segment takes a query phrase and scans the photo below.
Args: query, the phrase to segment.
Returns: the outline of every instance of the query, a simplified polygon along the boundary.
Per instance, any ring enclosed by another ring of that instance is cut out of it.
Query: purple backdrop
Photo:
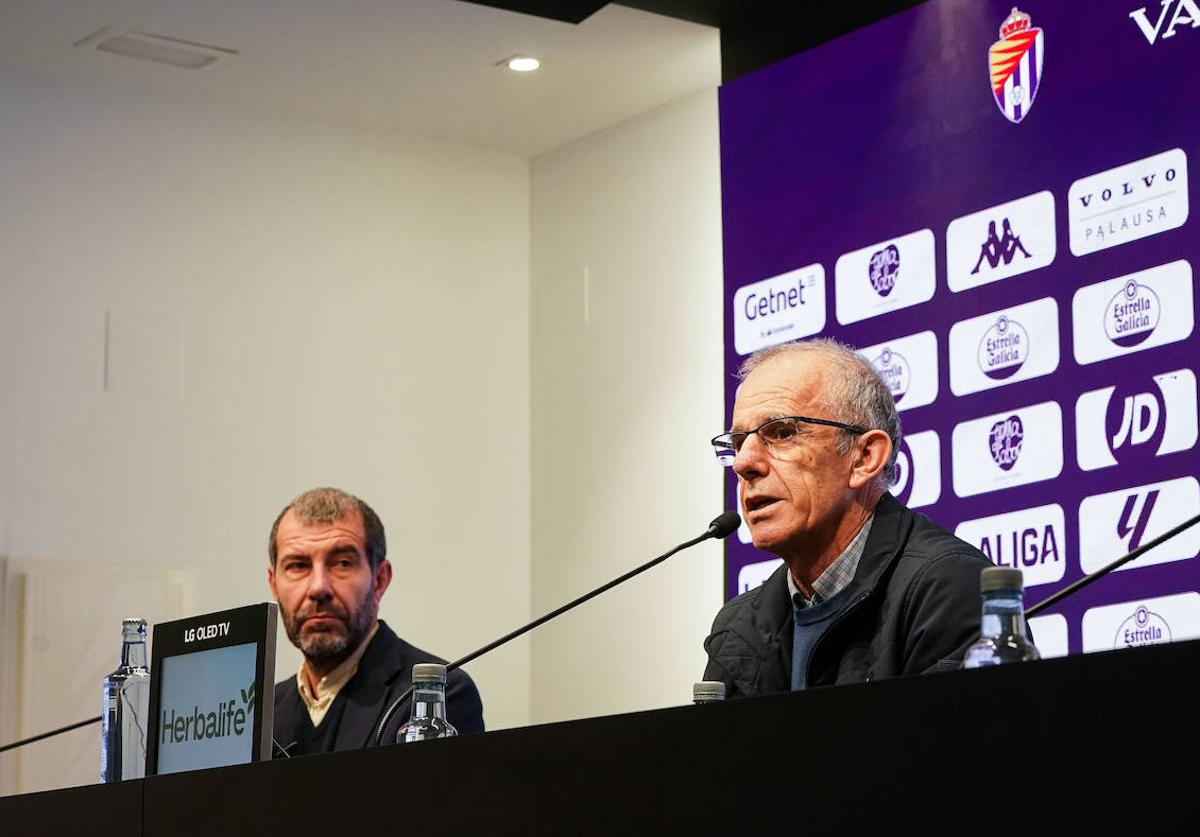
[[[720,97],[725,277],[726,420],[735,396],[734,370],[754,348],[813,334],[835,336],[864,351],[893,387],[904,428],[900,478],[894,494],[1004,563],[1024,570],[1029,605],[1200,511],[1196,447],[1195,221],[1187,216],[1196,192],[1189,167],[1200,149],[1200,31],[1179,1],[1030,2],[1003,44],[999,32],[1012,10],[1011,2],[933,1],[724,85]],[[1200,636],[1200,531],[1190,532],[1078,594],[1033,625],[1040,647],[1053,654]],[[727,547],[726,595],[759,583],[772,558],[744,542],[745,529]],[[736,479],[726,476],[730,508],[736,503]]]

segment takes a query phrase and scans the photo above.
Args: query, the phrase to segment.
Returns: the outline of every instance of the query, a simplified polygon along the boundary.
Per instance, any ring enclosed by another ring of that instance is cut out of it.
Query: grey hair
[[[364,530],[365,549],[370,566],[373,571],[385,557],[387,552],[384,528],[380,519],[371,507],[357,497],[335,488],[319,487],[305,492],[293,499],[277,516],[271,528],[269,539],[269,552],[270,564],[274,566],[277,559],[277,533],[281,520],[289,510],[293,511],[301,522],[308,524],[315,523],[329,523],[341,520],[357,512],[361,514]]]
[[[746,358],[737,372],[738,380],[744,380],[753,371],[768,362],[783,357],[814,355],[828,360],[830,374],[825,375],[825,388],[819,405],[837,420],[868,429],[878,429],[886,432],[892,443],[892,453],[878,480],[885,491],[895,479],[895,465],[902,437],[901,424],[891,391],[872,364],[848,345],[829,337],[774,345],[758,351]],[[854,435],[843,430],[838,441],[838,453],[845,454],[853,446]]]

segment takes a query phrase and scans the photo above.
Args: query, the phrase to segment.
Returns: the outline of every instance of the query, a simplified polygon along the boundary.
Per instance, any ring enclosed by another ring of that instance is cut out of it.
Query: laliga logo
[[[991,455],[994,460],[1001,469],[1007,471],[1012,469],[1020,455],[1023,443],[1024,433],[1023,424],[1019,416],[1014,415],[995,423],[989,431],[989,447]]]
[[[908,390],[911,380],[911,366],[903,356],[885,347],[880,355],[871,362],[891,391],[895,403],[899,404]]]
[[[1019,123],[1027,116],[1039,89],[1044,55],[1044,34],[1042,29],[1031,26],[1031,16],[1013,7],[1011,14],[1004,21],[999,29],[1000,40],[992,44],[988,51],[990,78],[994,99],[1002,114],[1013,123]]]
[[[1004,380],[1017,373],[1029,357],[1030,341],[1027,330],[1019,323],[1002,314],[996,322],[983,334],[978,351],[978,364],[981,371],[990,378],[997,380]]]
[[[1157,294],[1150,288],[1131,279],[1127,282],[1119,293],[1106,306],[1104,324],[1105,333],[1109,340],[1122,347],[1130,347],[1140,344],[1150,337],[1160,321],[1162,308]]]
[[[1114,641],[1114,647],[1122,646],[1131,647],[1171,642],[1171,633],[1168,623],[1161,616],[1150,611],[1145,606],[1139,606],[1133,615],[1125,620],[1118,628]]]
[[[888,296],[893,289],[899,277],[900,257],[899,250],[895,244],[890,244],[885,248],[874,253],[871,257],[869,265],[869,276],[872,287],[882,297]]]

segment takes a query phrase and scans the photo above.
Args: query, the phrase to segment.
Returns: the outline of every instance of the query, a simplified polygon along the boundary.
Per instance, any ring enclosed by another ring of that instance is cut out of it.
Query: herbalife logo
[[[884,347],[880,354],[872,360],[872,363],[891,392],[894,400],[898,406],[908,391],[911,381],[911,366],[903,356],[888,347]]]
[[[886,247],[873,253],[869,262],[869,278],[872,288],[882,297],[886,297],[892,292],[899,277],[900,261],[900,253],[898,247],[894,244],[890,244]]]
[[[1161,305],[1157,294],[1147,286],[1130,279],[1110,302],[1105,312],[1104,327],[1106,336],[1114,343],[1123,347],[1135,346],[1145,341],[1153,332],[1161,319]]]
[[[185,707],[180,709],[172,708],[163,710],[162,715],[160,745],[175,744],[234,736],[240,736],[244,734],[248,717],[253,711],[255,688],[252,682],[248,689],[240,690],[240,704],[236,696],[226,701],[220,701],[214,710],[206,711],[196,704],[189,710]]]
[[[1002,263],[1006,266],[1010,264],[1018,251],[1028,260],[1031,256],[1022,243],[1019,236],[1015,235],[1008,218],[1004,218],[1002,222],[1003,235],[997,236],[995,220],[989,222],[987,240],[981,245],[979,258],[971,272],[972,275],[978,274],[985,259],[991,269],[995,269]]]
[[[989,450],[993,459],[1000,468],[1006,471],[1011,470],[1016,463],[1022,449],[1024,441],[1024,427],[1020,417],[1014,414],[993,424],[989,433]]]
[[[1114,647],[1131,647],[1171,642],[1171,628],[1163,617],[1149,610],[1144,606],[1139,606],[1134,613],[1121,624],[1114,640]]]
[[[996,321],[983,335],[978,350],[978,362],[980,370],[992,380],[1003,380],[1009,378],[1018,372],[1029,357],[1030,347],[1030,339],[1028,331],[1018,322],[1002,314]]]

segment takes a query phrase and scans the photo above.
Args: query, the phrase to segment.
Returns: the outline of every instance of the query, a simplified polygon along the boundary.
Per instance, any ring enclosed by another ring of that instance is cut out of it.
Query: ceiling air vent
[[[185,69],[199,69],[215,62],[220,58],[239,55],[236,50],[138,31],[118,31],[106,27],[74,43],[74,47],[84,47],[122,56],[150,61]]]

